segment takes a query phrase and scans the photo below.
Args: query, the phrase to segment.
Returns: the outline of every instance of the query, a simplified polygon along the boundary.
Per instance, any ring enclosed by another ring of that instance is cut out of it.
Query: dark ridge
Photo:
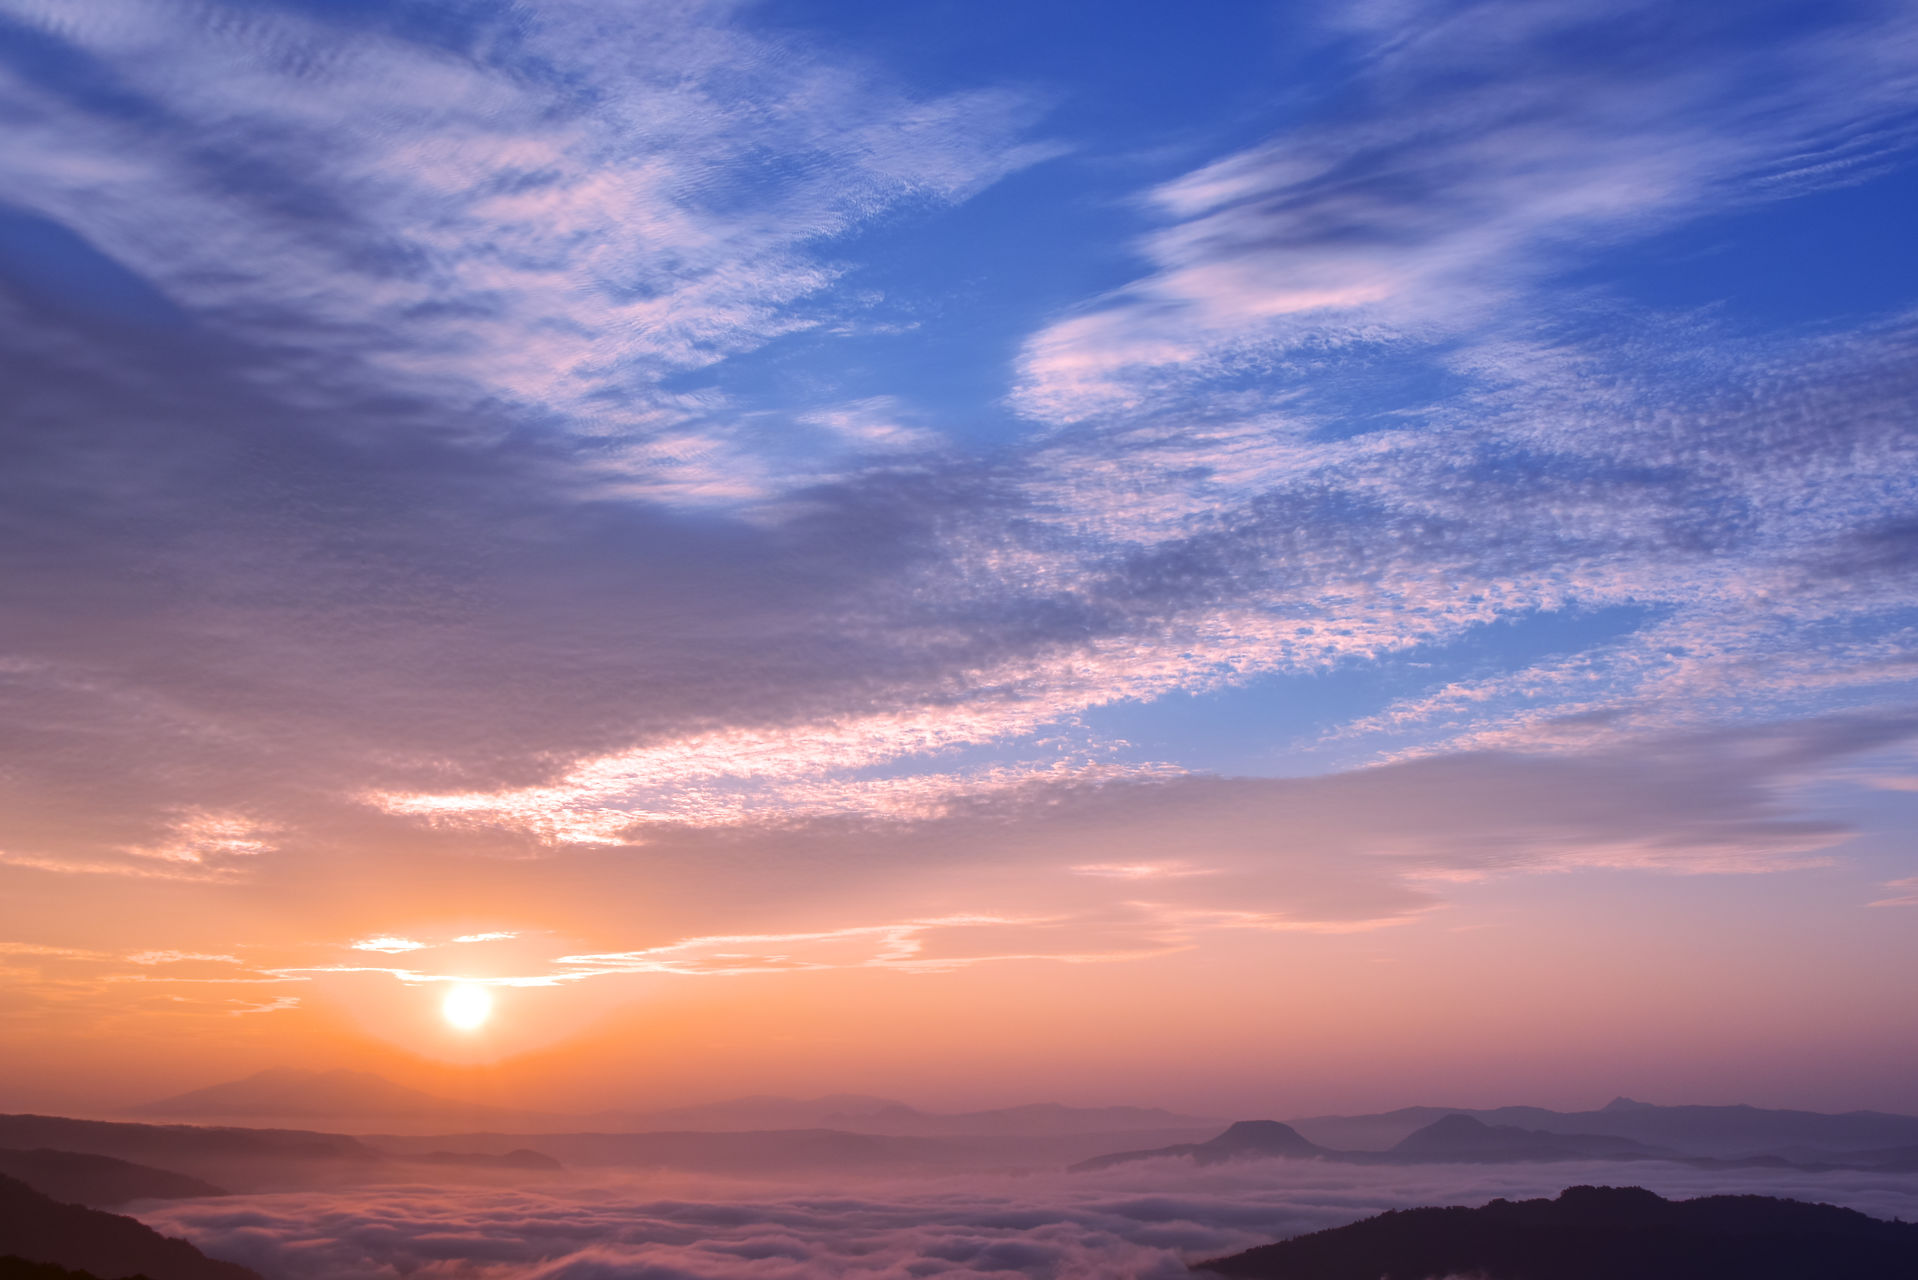
[[[44,1148],[136,1159],[142,1156],[218,1158],[250,1157],[307,1160],[379,1161],[382,1154],[348,1136],[313,1131],[127,1123],[22,1114],[0,1116],[0,1147]]]
[[[29,1149],[42,1148],[107,1157],[180,1173],[235,1191],[246,1192],[281,1189],[357,1176],[375,1170],[387,1159],[385,1154],[349,1136],[314,1131],[126,1123],[30,1115],[0,1115],[0,1147]]]
[[[15,1256],[0,1256],[0,1280],[99,1280],[90,1273],[70,1270],[53,1264],[39,1263]],[[146,1276],[124,1277],[120,1280],[151,1280]]]
[[[0,1255],[11,1255],[36,1263],[49,1263],[110,1278],[142,1276],[150,1280],[262,1280],[256,1273],[237,1264],[209,1258],[188,1242],[166,1237],[134,1219],[51,1199],[16,1179],[0,1175]]]
[[[1918,1224],[1883,1222],[1852,1210],[1761,1196],[1718,1196],[1672,1202],[1640,1187],[1570,1187],[1555,1200],[1493,1201],[1480,1208],[1425,1208],[1390,1212],[1344,1227],[1317,1232],[1199,1264],[1193,1269],[1252,1280],[1421,1280],[1432,1276],[1469,1275],[1484,1280],[1666,1280],[1885,1280],[1889,1277],[1918,1275]]]
[[[95,1207],[109,1207],[140,1199],[174,1199],[225,1195],[223,1188],[184,1174],[105,1156],[40,1148],[32,1150],[0,1149],[0,1174],[16,1178],[55,1200]]]

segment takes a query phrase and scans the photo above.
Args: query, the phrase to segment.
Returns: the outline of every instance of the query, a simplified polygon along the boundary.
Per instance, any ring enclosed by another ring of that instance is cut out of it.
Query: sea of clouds
[[[1173,1280],[1195,1261],[1399,1207],[1554,1195],[1569,1184],[1643,1185],[1671,1197],[1753,1192],[1840,1204],[1882,1217],[1918,1218],[1918,1175],[1749,1169],[1703,1170],[1659,1163],[1369,1167],[1309,1161],[1268,1161],[1205,1169],[1164,1159],[1084,1177],[1056,1173],[857,1181],[729,1182],[661,1174],[575,1178],[515,1188],[398,1184],[341,1192],[276,1194],[178,1202],[139,1211],[148,1224],[277,1280],[468,1277],[480,1280],[818,1280],[987,1276],[1119,1280]]]

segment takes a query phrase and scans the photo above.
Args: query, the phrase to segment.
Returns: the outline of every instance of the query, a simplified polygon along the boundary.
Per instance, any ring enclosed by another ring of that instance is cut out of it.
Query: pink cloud
[[[1891,896],[1873,901],[1868,905],[1877,907],[1918,906],[1918,877],[1908,877],[1885,882],[1882,888],[1893,891]]]

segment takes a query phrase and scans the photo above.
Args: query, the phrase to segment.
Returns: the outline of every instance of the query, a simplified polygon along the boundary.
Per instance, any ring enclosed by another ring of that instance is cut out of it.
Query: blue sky
[[[42,945],[105,955],[81,917],[112,885],[180,884],[196,938],[142,943],[213,955],[266,927],[222,889],[291,878],[340,891],[260,980],[306,983],[345,964],[350,940],[417,927],[344,902],[372,854],[390,867],[519,866],[581,896],[643,892],[664,905],[629,937],[598,924],[499,979],[562,983],[705,965],[706,937],[930,937],[925,909],[1045,924],[1042,937],[939,951],[951,961],[1144,958],[1201,946],[1214,928],[1340,931],[1409,922],[1449,909],[1446,885],[1575,868],[1627,871],[1652,895],[1675,873],[1793,877],[1825,866],[1858,912],[1903,918],[1918,863],[1904,831],[1918,784],[1918,433],[1918,260],[1909,243],[1918,165],[1918,10],[1906,3],[1123,3],[217,3],[0,3],[0,322],[7,376],[3,786],[0,877],[18,877]],[[712,907],[721,863],[764,877],[739,920]],[[510,933],[509,890],[492,881],[456,913]],[[782,910],[778,885],[836,893]]]

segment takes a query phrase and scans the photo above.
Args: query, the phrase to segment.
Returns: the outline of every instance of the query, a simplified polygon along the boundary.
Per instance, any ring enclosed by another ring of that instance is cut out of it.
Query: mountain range
[[[812,1129],[905,1137],[1024,1137],[1184,1131],[1195,1144],[1224,1123],[1211,1118],[1142,1107],[1073,1107],[1050,1103],[955,1113],[932,1112],[886,1097],[843,1093],[808,1099],[761,1095],[675,1108],[607,1110],[577,1113],[504,1107],[439,1096],[360,1071],[280,1068],[130,1107],[129,1116],[271,1127],[282,1122],[342,1131],[418,1135],[464,1131],[539,1133],[737,1132]],[[1527,1105],[1484,1109],[1419,1106],[1372,1114],[1309,1116],[1286,1121],[1302,1139],[1332,1151],[1385,1153],[1416,1132],[1455,1115],[1473,1118],[1499,1133],[1517,1130],[1576,1138],[1580,1150],[1629,1152],[1633,1146],[1706,1157],[1777,1156],[1800,1163],[1877,1150],[1889,1160],[1906,1147],[1918,1154],[1918,1117],[1863,1111],[1835,1114],[1738,1106],[1660,1106],[1621,1097],[1596,1110],[1562,1112]]]
[[[1201,1165],[1246,1159],[1311,1158],[1358,1164],[1487,1163],[1582,1160],[1662,1160],[1700,1167],[1771,1166],[1817,1169],[1847,1168],[1880,1172],[1902,1172],[1918,1168],[1912,1148],[1870,1148],[1856,1152],[1799,1146],[1787,1151],[1758,1151],[1738,1156],[1709,1155],[1681,1145],[1658,1146],[1610,1134],[1565,1133],[1489,1124],[1468,1113],[1449,1113],[1402,1138],[1386,1151],[1340,1150],[1313,1143],[1291,1125],[1270,1121],[1238,1121],[1211,1140],[1103,1154],[1070,1165],[1069,1172],[1090,1172],[1152,1159],[1185,1158]],[[1754,1112],[1761,1118],[1757,1131],[1768,1129],[1763,1118],[1777,1113]],[[1683,1121],[1672,1127],[1685,1137]],[[1866,1130],[1860,1138],[1877,1136]]]
[[[1671,1160],[1703,1167],[1761,1164],[1891,1171],[1918,1169],[1918,1118],[1863,1111],[1837,1115],[1736,1106],[1656,1106],[1621,1098],[1596,1111],[1560,1112],[1528,1107],[1452,1111],[1416,1107],[1374,1115],[1222,1123],[1150,1108],[1075,1108],[1052,1104],[947,1114],[924,1111],[884,1098],[843,1093],[810,1100],[759,1096],[686,1108],[573,1116],[482,1107],[402,1087],[371,1073],[277,1070],[143,1105],[146,1113],[210,1112],[230,1120],[216,1125],[134,1123],[0,1115],[0,1165],[33,1183],[94,1204],[168,1192],[165,1179],[244,1192],[408,1177],[404,1165],[430,1164],[457,1178],[534,1177],[567,1168],[655,1167],[715,1172],[977,1170],[1059,1167],[1093,1170],[1149,1159],[1182,1158],[1197,1164],[1270,1157],[1387,1164],[1580,1160]],[[229,1121],[262,1110],[306,1115],[332,1129],[361,1119],[358,1137],[312,1128],[243,1127]],[[115,1174],[72,1164],[85,1156],[128,1163]],[[61,1160],[79,1181],[59,1184]]]
[[[1123,1138],[1190,1138],[1191,1130],[1020,1136],[902,1136],[817,1128],[756,1131],[534,1132],[480,1131],[350,1136],[306,1130],[134,1123],[0,1114],[0,1147],[43,1148],[72,1157],[138,1163],[159,1176],[170,1170],[240,1193],[354,1185],[419,1178],[421,1165],[435,1165],[435,1180],[533,1179],[569,1168],[662,1168],[739,1175],[785,1174],[828,1169],[847,1172],[980,1171],[1052,1168],[1110,1149]]]
[[[138,1196],[161,1196],[163,1181],[183,1177],[217,1189],[264,1191],[362,1180],[389,1156],[349,1136],[314,1131],[141,1124],[34,1115],[0,1115],[0,1147],[19,1151],[9,1172],[41,1189],[88,1203],[103,1204],[131,1178],[141,1187]]]
[[[804,1128],[739,1131],[688,1130],[515,1132],[497,1130],[352,1136],[308,1130],[126,1123],[25,1115],[0,1117],[0,1169],[63,1198],[101,1206],[142,1198],[352,1185],[417,1177],[419,1164],[436,1166],[440,1178],[489,1181],[534,1178],[570,1168],[658,1168],[745,1175],[830,1170],[846,1172],[979,1171],[1068,1167],[1084,1172],[1150,1159],[1179,1158],[1201,1165],[1260,1158],[1316,1159],[1361,1164],[1480,1163],[1565,1160],[1665,1160],[1705,1167],[1764,1165],[1897,1171],[1918,1168],[1910,1147],[1881,1147],[1831,1155],[1819,1148],[1796,1160],[1776,1152],[1734,1157],[1706,1156],[1678,1145],[1658,1146],[1609,1135],[1553,1133],[1485,1122],[1454,1112],[1405,1137],[1386,1152],[1341,1150],[1314,1142],[1291,1125],[1268,1120],[1240,1121],[1204,1137],[1187,1130],[921,1136]],[[1113,1149],[1126,1137],[1158,1139],[1158,1144]]]
[[[1137,1132],[1208,1131],[1221,1121],[1141,1107],[1072,1107],[1050,1103],[959,1113],[931,1113],[893,1099],[841,1093],[813,1099],[753,1096],[699,1105],[652,1110],[604,1110],[579,1114],[498,1107],[443,1097],[406,1087],[369,1072],[279,1068],[127,1108],[127,1115],[191,1121],[325,1122],[336,1127],[414,1133],[453,1128],[530,1132],[732,1132],[815,1129],[909,1137],[1002,1137]]]
[[[1548,1133],[1621,1138],[1696,1155],[1731,1158],[1770,1154],[1805,1160],[1831,1155],[1918,1146],[1918,1117],[1867,1111],[1832,1114],[1795,1110],[1774,1110],[1745,1106],[1662,1106],[1620,1097],[1597,1111],[1561,1112],[1523,1105],[1490,1109],[1414,1107],[1370,1115],[1308,1117],[1289,1121],[1302,1135],[1325,1146],[1352,1151],[1385,1151],[1414,1132],[1452,1115],[1468,1116],[1492,1126],[1507,1126]]]

